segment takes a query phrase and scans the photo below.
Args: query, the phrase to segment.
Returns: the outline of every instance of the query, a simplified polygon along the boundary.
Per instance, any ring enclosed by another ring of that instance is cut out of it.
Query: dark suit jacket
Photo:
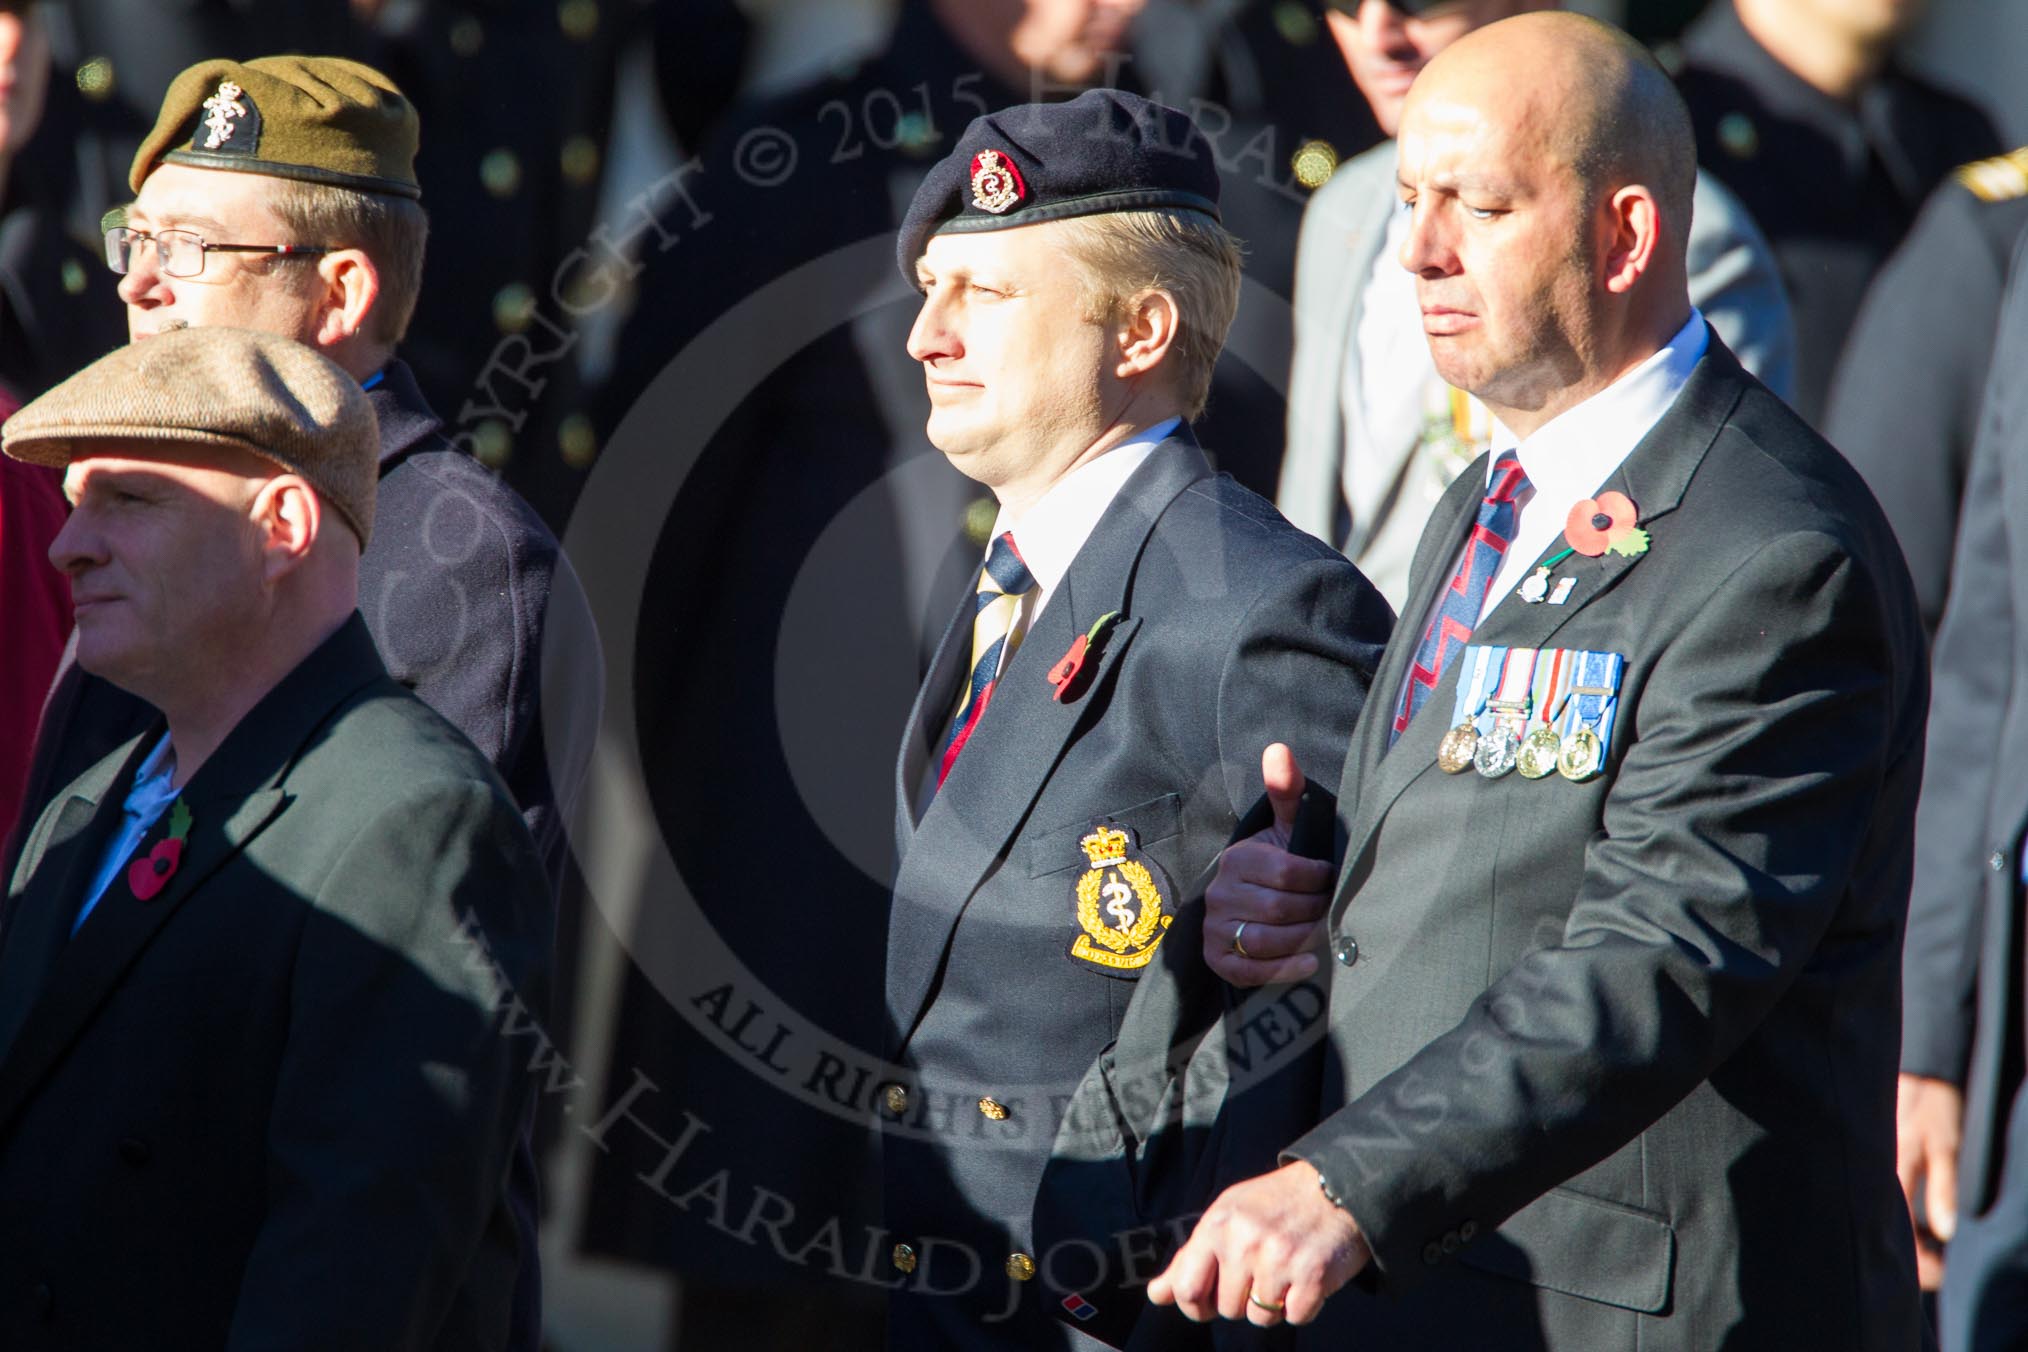
[[[396,358],[367,397],[374,408],[382,445],[373,537],[361,557],[359,607],[390,674],[458,727],[492,762],[522,810],[553,880],[560,878],[566,850],[562,819],[585,773],[598,718],[602,668],[588,603],[554,536],[526,502],[469,455],[447,442],[406,365]],[[80,669],[68,654],[45,708],[23,812],[23,828],[61,787],[157,717],[145,702]],[[550,700],[541,697],[545,678],[554,688]]]
[[[1339,793],[1349,844],[1334,903],[1323,1121],[1286,1150],[1313,1163],[1372,1239],[1382,1300],[1355,1289],[1334,1296],[1302,1345],[1406,1348],[1909,1349],[1919,1337],[1911,1235],[1893,1170],[1898,968],[1926,693],[1921,631],[1906,569],[1883,516],[1852,469],[1713,339],[1683,392],[1606,485],[1631,497],[1653,542],[1646,555],[1568,559],[1577,589],[1562,607],[1503,598],[1472,635],[1473,643],[1622,653],[1617,732],[1602,775],[1585,783],[1443,774],[1434,762],[1463,662],[1452,662],[1426,708],[1389,751],[1385,716],[1362,719]],[[1437,507],[1414,568],[1409,614],[1425,614],[1484,493],[1483,457]],[[1414,646],[1404,632],[1375,676],[1376,711],[1397,697]]]
[[[1974,188],[1978,172],[2000,164],[2019,175],[2028,164],[2028,148],[2009,157],[1968,166],[1933,193],[1906,239],[1874,279],[1845,344],[1824,421],[1824,433],[1866,478],[1894,527],[1915,580],[1926,629],[1934,637],[1948,594],[1955,541],[2010,259],[2028,217],[2028,191],[2008,198]]]
[[[1930,748],[1916,827],[1916,867],[1906,947],[1902,1069],[1965,1086],[1967,1094],[1959,1178],[1963,1209],[1973,1215],[1990,1207],[2000,1179],[2006,1118],[2021,1079],[2022,1009],[2020,849],[2028,819],[2028,773],[2017,750],[2028,742],[2028,579],[2014,523],[2028,519],[2028,408],[2020,374],[2028,346],[2028,238],[2014,255],[1989,386],[1966,489],[1951,590],[1933,661],[1936,696],[1928,730]]]
[[[890,1343],[901,1348],[1072,1345],[1070,1328],[1120,1341],[1149,1307],[1140,1289],[1160,1264],[1129,1270],[1118,1236],[1139,1230],[1141,1249],[1169,1243],[1201,1142],[1161,1128],[1175,1114],[1181,1081],[1169,1071],[1222,1008],[1222,988],[1201,961],[1201,892],[1241,813],[1259,797],[1261,748],[1286,739],[1313,773],[1333,779],[1392,617],[1382,599],[1342,557],[1289,525],[1267,502],[1210,470],[1193,440],[1166,440],[1125,484],[1007,666],[971,740],[919,822],[912,805],[970,662],[970,598],[948,629],[908,725],[896,773],[901,860],[888,935],[886,987],[892,1058],[906,1068],[912,1104],[884,1136],[886,1228],[923,1257],[890,1306]],[[1079,841],[1103,819],[1130,830],[1160,878],[1172,922],[1148,966],[1116,974],[1070,955],[1080,934],[1077,888],[1090,867]],[[1059,703],[1044,674],[1102,615],[1120,612],[1073,699]],[[1004,1268],[1015,1251],[1038,1264],[1033,1281],[1016,1283]],[[963,1280],[969,1254],[984,1278],[961,1295],[940,1295]],[[1074,1292],[1097,1309],[1079,1322],[1060,1303]],[[990,1095],[1010,1111],[996,1123],[976,1106]]]
[[[356,615],[246,715],[182,792],[193,819],[183,860],[158,897],[142,902],[120,874],[72,939],[61,940],[118,825],[133,772],[161,732],[158,724],[90,769],[40,817],[11,886],[0,969],[47,973],[31,1005],[33,980],[11,979],[0,1006],[26,1018],[0,1056],[0,1344],[12,1348],[498,1348],[504,1341],[518,1261],[505,1180],[530,1086],[499,1011],[509,999],[543,1010],[550,931],[548,892],[530,839],[498,779],[455,730],[389,679]],[[49,962],[33,960],[43,935],[56,935]]]

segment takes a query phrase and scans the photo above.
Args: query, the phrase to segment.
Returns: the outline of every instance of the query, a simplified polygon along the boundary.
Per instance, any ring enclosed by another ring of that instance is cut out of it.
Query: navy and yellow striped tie
[[[979,578],[973,629],[971,674],[955,712],[939,758],[938,785],[942,785],[989,703],[999,675],[1021,638],[1013,632],[1024,595],[1035,587],[1035,579],[1020,556],[1010,532],[1004,532],[993,540]]]

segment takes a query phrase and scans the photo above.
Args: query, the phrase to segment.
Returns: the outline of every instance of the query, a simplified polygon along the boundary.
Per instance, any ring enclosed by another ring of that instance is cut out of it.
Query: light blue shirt
[[[136,771],[134,784],[124,803],[125,821],[103,858],[72,928],[73,936],[129,861],[136,847],[179,794],[173,783],[175,762],[169,736],[166,732]]]

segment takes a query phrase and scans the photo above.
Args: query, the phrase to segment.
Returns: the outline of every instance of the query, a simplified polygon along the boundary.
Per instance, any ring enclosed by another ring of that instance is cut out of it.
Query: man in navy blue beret
[[[900,232],[897,260],[924,297],[908,350],[925,367],[931,442],[1000,504],[991,539],[935,655],[906,730],[897,772],[898,871],[886,950],[889,1082],[880,1095],[893,1347],[1088,1347],[1193,1335],[1139,1293],[1188,1210],[1200,1125],[1181,1118],[1177,1067],[1223,1007],[1222,987],[1199,957],[1205,873],[1263,789],[1262,746],[1285,739],[1335,773],[1393,617],[1352,565],[1211,467],[1189,432],[1239,300],[1239,247],[1218,222],[1219,179],[1206,140],[1185,115],[1126,93],[1098,89],[1065,104],[1021,106],[977,118],[919,189]],[[1270,928],[1233,937],[1272,976],[1297,944]]]

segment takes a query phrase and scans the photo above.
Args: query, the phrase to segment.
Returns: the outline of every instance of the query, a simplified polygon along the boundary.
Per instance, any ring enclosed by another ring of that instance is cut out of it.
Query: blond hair
[[[358,249],[365,253],[378,274],[379,295],[367,320],[368,337],[391,348],[405,336],[419,296],[428,228],[427,215],[419,204],[405,198],[292,179],[277,179],[277,189],[268,206],[298,244]]]
[[[1086,320],[1103,322],[1116,318],[1134,298],[1156,290],[1170,295],[1179,313],[1178,332],[1168,355],[1172,385],[1187,421],[1199,417],[1207,403],[1214,368],[1238,306],[1242,256],[1240,243],[1209,216],[1193,211],[1155,210],[1088,215],[1063,222],[1073,229],[1069,252],[1080,274]]]

